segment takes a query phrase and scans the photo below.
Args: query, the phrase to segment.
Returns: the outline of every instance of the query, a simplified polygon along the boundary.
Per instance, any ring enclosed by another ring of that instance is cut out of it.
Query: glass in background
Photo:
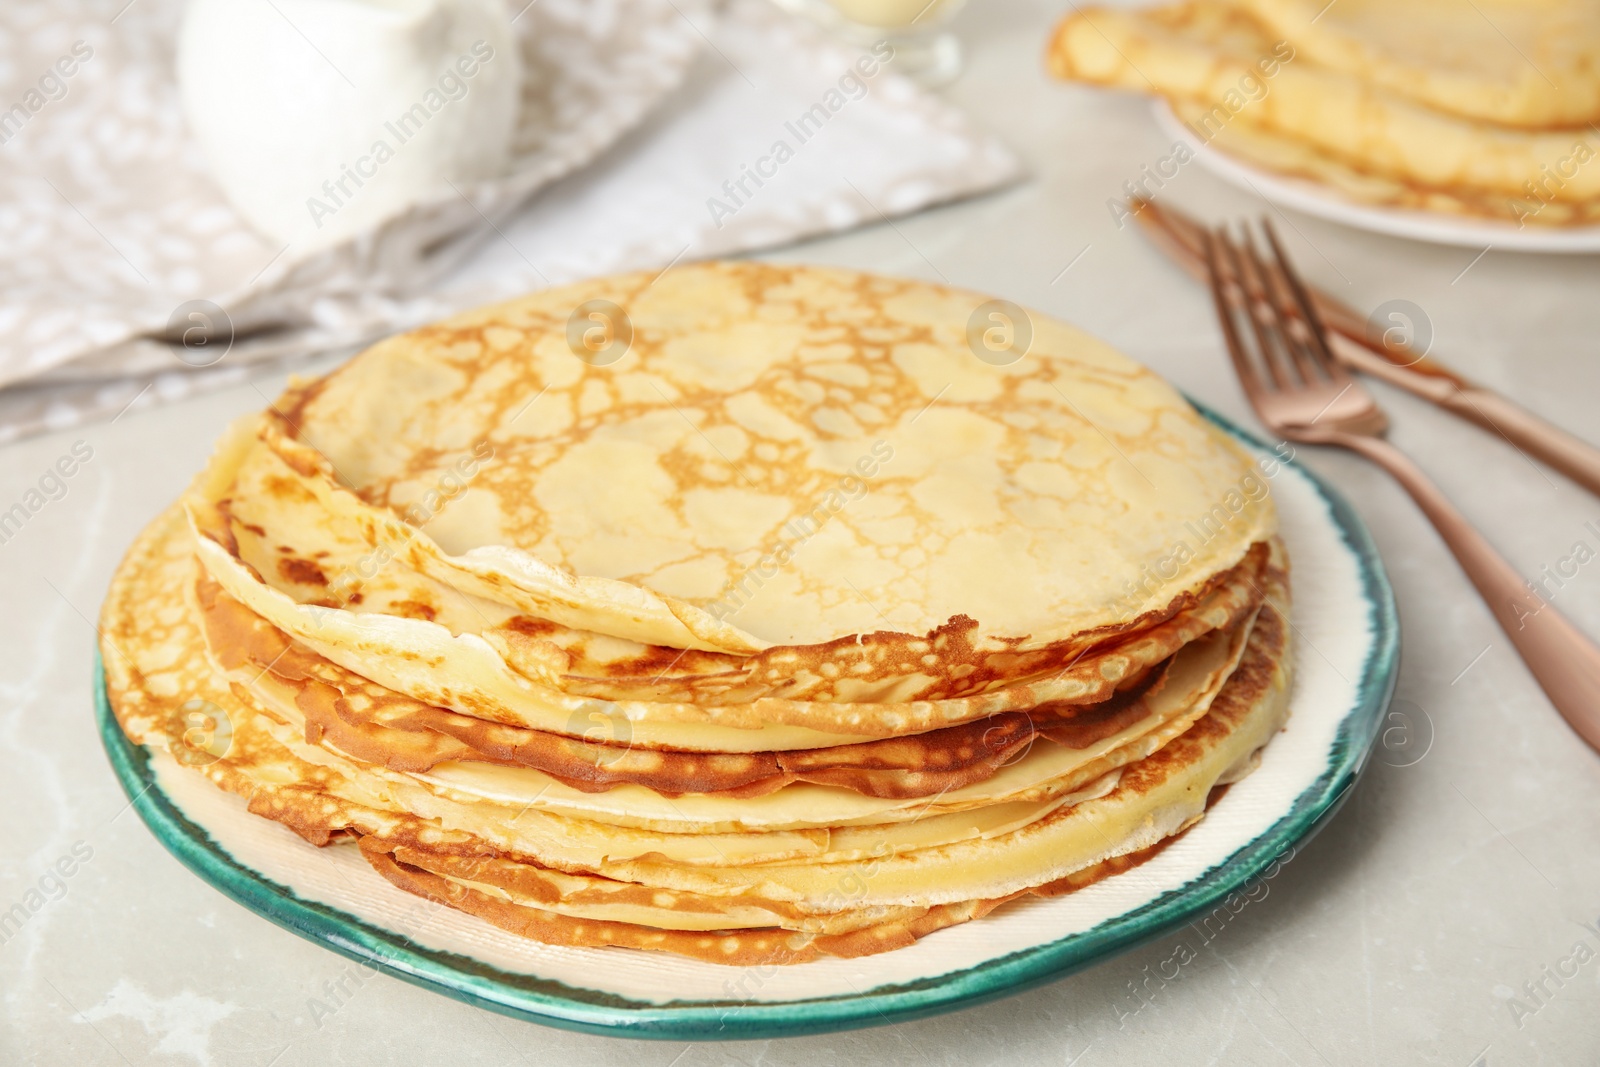
[[[963,5],[966,0],[773,0],[782,8],[807,16],[852,45],[865,50],[884,40],[894,48],[892,69],[929,89],[948,84],[960,73],[962,62],[961,44],[947,26],[951,18]]]

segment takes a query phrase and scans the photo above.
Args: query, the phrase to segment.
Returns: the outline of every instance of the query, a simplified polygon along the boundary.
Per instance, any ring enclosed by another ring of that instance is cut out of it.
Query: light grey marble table
[[[180,491],[228,420],[274,395],[282,380],[264,374],[255,384],[5,448],[0,466],[0,511],[20,499],[61,456],[92,449],[54,500],[0,547],[6,609],[0,619],[0,911],[37,890],[46,900],[0,947],[0,1063],[281,1065],[458,1063],[655,1065],[875,1063],[988,1064],[1597,1064],[1600,1046],[1600,761],[1556,717],[1426,523],[1387,478],[1349,456],[1302,448],[1302,459],[1346,491],[1372,526],[1397,590],[1405,625],[1399,698],[1429,736],[1381,755],[1336,820],[1209,946],[1181,932],[1057,983],[978,1009],[881,1029],[782,1041],[723,1044],[645,1043],[576,1035],[495,1016],[383,976],[361,980],[336,1016],[314,1021],[308,1006],[349,964],[235,905],[180,867],[127,809],[96,738],[89,691],[94,618],[114,564],[139,528]],[[1105,338],[1220,410],[1253,426],[1224,364],[1207,297],[1106,210],[1125,182],[1171,151],[1140,101],[1049,84],[1038,61],[1057,3],[999,0],[972,5],[959,25],[972,51],[968,71],[948,94],[1023,153],[1034,176],[1011,191],[772,255],[951,281],[1057,314]],[[1403,243],[1294,217],[1284,228],[1306,274],[1361,310],[1404,298],[1426,311],[1442,358],[1578,432],[1599,438],[1600,259],[1527,256]],[[1502,444],[1409,398],[1378,388],[1394,419],[1393,440],[1413,454],[1530,578],[1600,541],[1600,502]],[[1261,206],[1190,164],[1157,195],[1213,219],[1256,212]],[[1600,559],[1553,589],[1556,603],[1590,633],[1600,634]],[[1187,938],[1200,953],[1173,981],[1150,979]]]

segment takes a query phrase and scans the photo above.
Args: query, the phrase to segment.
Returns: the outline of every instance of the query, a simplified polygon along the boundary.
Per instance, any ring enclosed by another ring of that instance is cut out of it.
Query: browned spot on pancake
[[[547,636],[561,629],[559,624],[525,615],[517,615],[507,620],[502,624],[504,628],[529,637],[542,637]]]
[[[323,392],[329,380],[328,376],[320,376],[309,381],[294,381],[277,402],[269,406],[265,414],[267,418],[282,425],[289,436],[298,437],[300,425],[304,418],[305,409]],[[314,468],[298,471],[307,476],[314,472]]]
[[[327,586],[327,578],[320,566],[311,560],[297,557],[286,557],[279,560],[277,567],[279,574],[286,580],[297,584],[321,586]]]
[[[262,479],[262,489],[266,495],[292,502],[309,503],[315,502],[315,495],[304,485],[290,478],[280,474],[275,474]]]
[[[424,619],[428,621],[433,621],[437,614],[437,609],[434,605],[416,600],[404,600],[393,603],[393,610],[407,617]]]
[[[225,527],[236,525],[259,537],[266,537],[266,530],[259,525],[242,522],[233,514],[231,498],[224,498],[216,501],[215,508]],[[237,542],[229,529],[224,540],[221,536],[216,537],[219,543],[230,549],[230,553],[237,556]],[[208,523],[206,527],[207,531],[217,535],[221,535],[224,531]]]

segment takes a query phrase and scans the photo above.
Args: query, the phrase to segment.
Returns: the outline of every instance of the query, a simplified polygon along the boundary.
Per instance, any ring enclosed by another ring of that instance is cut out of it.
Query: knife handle
[[[1335,353],[1344,363],[1421,397],[1477,425],[1572,479],[1600,497],[1600,449],[1552,424],[1496,392],[1450,377],[1425,373],[1393,363],[1348,334],[1335,334],[1331,339]]]
[[[1395,362],[1369,347],[1370,329],[1365,316],[1321,291],[1313,290],[1310,295],[1319,317],[1332,331],[1328,341],[1333,352],[1342,363],[1419,396],[1487,430],[1568,477],[1600,497],[1600,448],[1550,423],[1499,394],[1468,381],[1423,356]],[[1181,212],[1145,199],[1133,200],[1134,217],[1158,246],[1201,282],[1206,279],[1201,226]]]
[[[1455,390],[1440,401],[1441,406],[1501,436],[1523,451],[1564,474],[1600,497],[1600,449],[1537,416],[1499,394],[1488,389],[1468,387]]]

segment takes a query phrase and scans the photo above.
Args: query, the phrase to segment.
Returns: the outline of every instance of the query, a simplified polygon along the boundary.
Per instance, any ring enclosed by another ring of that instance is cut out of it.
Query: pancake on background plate
[[[1600,213],[1600,6],[1584,0],[1280,0],[1189,0],[1166,6],[1136,9],[1076,8],[1059,26],[1049,47],[1048,65],[1059,78],[1161,95],[1198,140],[1264,169],[1315,181],[1358,201],[1556,226],[1593,224]]]
[[[120,725],[317,845],[353,846],[388,881],[541,942],[665,950],[732,965],[884,952],[1012,901],[1069,891],[1128,869],[1201,818],[1218,788],[1247,773],[1288,712],[1288,572],[1266,483],[1253,462],[1156,376],[1068,326],[971,293],[838,270],[716,262],[588,282],[474,312],[385,341],[232,427],[188,492],[141,535],[118,570],[102,614],[108,690]]]

